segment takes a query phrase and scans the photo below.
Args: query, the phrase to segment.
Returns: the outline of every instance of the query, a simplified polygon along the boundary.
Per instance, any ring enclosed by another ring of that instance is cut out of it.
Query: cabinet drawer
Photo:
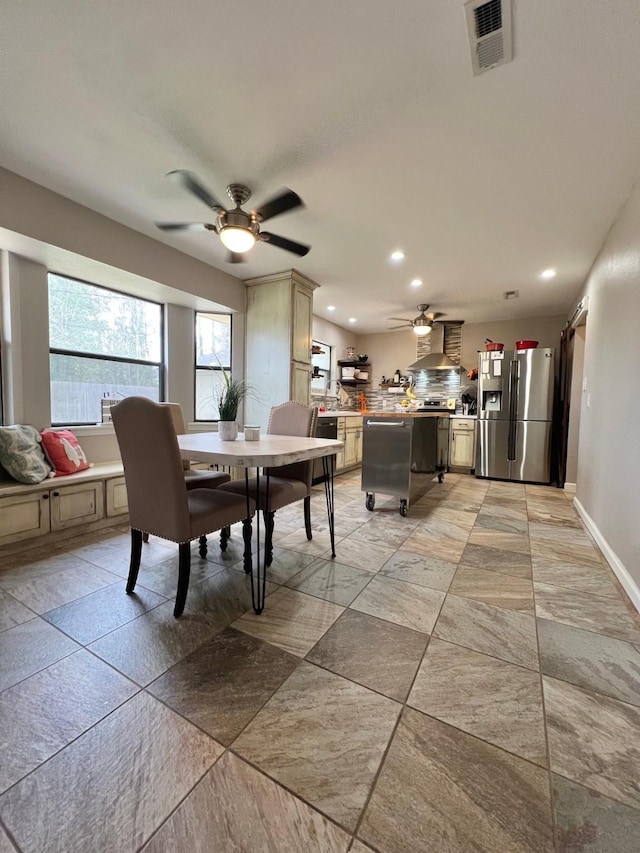
[[[450,422],[450,427],[452,431],[471,431],[475,430],[475,420],[453,419]]]

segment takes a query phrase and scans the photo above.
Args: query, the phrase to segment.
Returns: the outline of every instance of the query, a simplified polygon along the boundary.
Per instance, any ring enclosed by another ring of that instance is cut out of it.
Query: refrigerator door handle
[[[510,461],[515,461],[516,455],[516,420],[518,408],[518,380],[519,364],[517,360],[510,361],[509,396],[509,425],[508,440],[507,459]]]

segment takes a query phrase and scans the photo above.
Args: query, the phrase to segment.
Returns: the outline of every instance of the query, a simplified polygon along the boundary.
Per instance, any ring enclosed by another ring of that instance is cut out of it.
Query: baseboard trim
[[[610,546],[595,523],[577,497],[574,497],[573,503],[588,530],[595,540],[613,571],[626,592],[637,611],[640,612],[640,589],[622,562]]]
[[[565,482],[564,485],[564,489],[565,491],[570,493],[575,494],[576,490],[576,483]]]

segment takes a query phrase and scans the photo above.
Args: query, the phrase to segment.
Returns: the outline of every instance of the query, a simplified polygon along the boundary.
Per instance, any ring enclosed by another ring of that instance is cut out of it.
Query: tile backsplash
[[[461,389],[467,384],[465,374],[452,368],[451,370],[432,369],[427,371],[420,371],[414,375],[415,382],[413,391],[418,399],[431,399],[447,401],[450,397],[460,401]],[[405,395],[390,392],[385,388],[361,386],[355,389],[343,386],[349,397],[349,408],[358,409],[358,393],[364,390],[368,409],[372,411],[378,410],[389,411],[394,410],[396,406]],[[445,324],[444,329],[444,352],[453,361],[460,365],[462,341],[462,324]],[[416,360],[431,352],[431,336],[416,338]],[[319,395],[312,395],[312,402],[322,403],[323,397]]]

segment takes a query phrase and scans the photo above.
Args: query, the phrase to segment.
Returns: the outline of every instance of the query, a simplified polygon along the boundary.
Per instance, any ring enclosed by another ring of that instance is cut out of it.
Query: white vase
[[[221,440],[231,441],[237,439],[238,433],[238,425],[236,421],[218,421],[218,433]]]

